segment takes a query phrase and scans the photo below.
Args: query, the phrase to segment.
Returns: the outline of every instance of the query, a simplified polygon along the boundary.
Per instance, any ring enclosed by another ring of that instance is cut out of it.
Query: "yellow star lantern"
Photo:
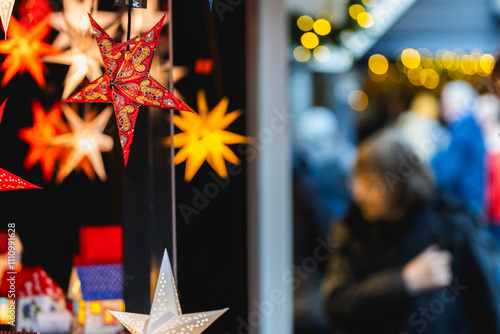
[[[174,157],[174,163],[178,165],[186,160],[185,177],[186,182],[190,182],[205,160],[209,163],[212,168],[216,171],[221,178],[227,178],[227,169],[225,164],[225,160],[237,165],[242,162],[227,145],[243,143],[248,143],[248,137],[236,134],[225,130],[233,121],[241,115],[241,110],[234,111],[227,114],[229,99],[226,97],[221,100],[212,111],[209,111],[204,91],[199,91],[197,100],[199,113],[181,113],[181,116],[174,115],[173,121],[176,127],[183,131],[173,136],[173,146],[176,148],[181,148]],[[166,144],[170,145],[172,137],[168,137],[165,141]]]

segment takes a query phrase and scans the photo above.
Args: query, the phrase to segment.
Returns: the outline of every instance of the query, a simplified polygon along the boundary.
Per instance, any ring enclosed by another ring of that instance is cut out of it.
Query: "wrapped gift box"
[[[115,334],[124,332],[123,326],[107,311],[124,311],[123,293],[122,244],[122,226],[88,226],[80,229],[80,253],[74,258],[68,291],[68,299],[72,300],[74,317],[72,334]]]

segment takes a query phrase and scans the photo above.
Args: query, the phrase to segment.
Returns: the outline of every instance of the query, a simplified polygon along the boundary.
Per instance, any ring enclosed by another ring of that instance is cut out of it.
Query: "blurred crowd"
[[[295,285],[295,307],[296,333],[431,333],[500,333],[500,276],[498,250],[500,243],[500,101],[492,94],[477,95],[475,89],[465,81],[451,81],[444,86],[439,97],[429,92],[421,92],[414,96],[407,111],[399,115],[356,145],[351,144],[340,134],[338,122],[334,112],[322,107],[315,107],[302,113],[296,123],[294,148],[295,254],[296,268],[300,268],[308,257],[314,257],[313,251],[319,240],[331,247],[329,260],[316,259],[318,270],[312,270]]]

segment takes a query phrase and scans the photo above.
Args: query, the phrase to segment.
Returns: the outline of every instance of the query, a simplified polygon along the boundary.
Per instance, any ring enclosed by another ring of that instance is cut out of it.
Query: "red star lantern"
[[[5,191],[23,189],[41,189],[41,188],[30,183],[5,170],[0,167],[0,191]],[[6,99],[0,107],[0,124],[1,120],[5,106],[7,100]]]
[[[110,37],[92,18],[89,13],[90,19],[105,66],[106,73],[92,82],[88,86],[69,98],[67,102],[94,102],[113,103],[116,117],[125,166],[127,163],[133,138],[134,127],[140,105],[157,107],[187,111],[192,111],[154,79],[149,75],[152,59],[159,39],[164,17],[139,41],[135,45],[129,53],[123,50],[125,44],[116,44]]]

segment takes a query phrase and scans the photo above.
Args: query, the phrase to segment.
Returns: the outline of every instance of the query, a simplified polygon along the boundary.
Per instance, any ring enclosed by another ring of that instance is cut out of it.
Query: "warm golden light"
[[[373,26],[374,22],[373,16],[370,13],[364,12],[358,14],[357,19],[359,25],[364,28],[370,28]]]
[[[371,71],[376,74],[381,75],[386,73],[389,67],[389,65],[388,61],[383,55],[379,54],[373,54],[369,59],[368,64]]]
[[[478,68],[477,62],[476,64],[474,57],[467,55],[463,55],[460,61],[460,70],[465,74],[470,75],[474,75]]]
[[[309,49],[313,49],[318,46],[319,42],[319,38],[318,37],[315,33],[310,32],[306,32],[308,33],[303,34],[301,38],[301,42],[303,45],[305,47]]]
[[[439,82],[439,74],[433,69],[427,68],[423,70],[422,71],[420,75],[422,84],[428,89],[434,89],[438,86]]]
[[[458,61],[458,57],[454,52],[450,51],[445,51],[443,54],[441,59],[443,67],[448,70],[455,70],[459,66]]]
[[[490,54],[485,54],[483,55],[482,55],[479,61],[479,63],[481,70],[487,74],[490,74],[492,71],[495,64],[495,58]]]
[[[310,50],[303,46],[299,46],[295,48],[293,52],[294,56],[295,59],[300,62],[305,62],[309,60],[311,56],[311,54]]]
[[[366,109],[368,105],[368,99],[367,94],[360,90],[354,90],[353,92],[352,90],[348,97],[348,103],[351,108],[356,111],[362,111]]]
[[[325,62],[329,60],[331,56],[330,50],[327,47],[323,46],[317,46],[319,47],[315,48],[313,53],[316,60],[317,60],[320,62]]]
[[[409,69],[407,75],[408,79],[412,84],[416,86],[420,86],[423,84],[422,79],[422,74],[421,76],[423,69],[420,67],[418,67],[414,69]]]
[[[101,301],[91,301],[89,302],[90,308],[90,312],[91,314],[100,315],[102,312],[102,305]]]
[[[410,48],[403,50],[403,51],[401,55],[401,59],[402,63],[408,68],[411,69],[415,69],[420,66],[421,59],[420,54],[415,50]]]
[[[365,12],[365,11],[364,7],[358,4],[355,4],[349,7],[349,14],[353,19],[357,20],[360,13]]]
[[[331,31],[331,24],[325,19],[319,19],[315,21],[313,25],[313,28],[316,33],[321,36],[324,36],[330,33]]]
[[[311,17],[307,15],[302,15],[304,16],[299,17],[297,21],[297,25],[301,31],[309,31],[313,29],[314,20]]]

